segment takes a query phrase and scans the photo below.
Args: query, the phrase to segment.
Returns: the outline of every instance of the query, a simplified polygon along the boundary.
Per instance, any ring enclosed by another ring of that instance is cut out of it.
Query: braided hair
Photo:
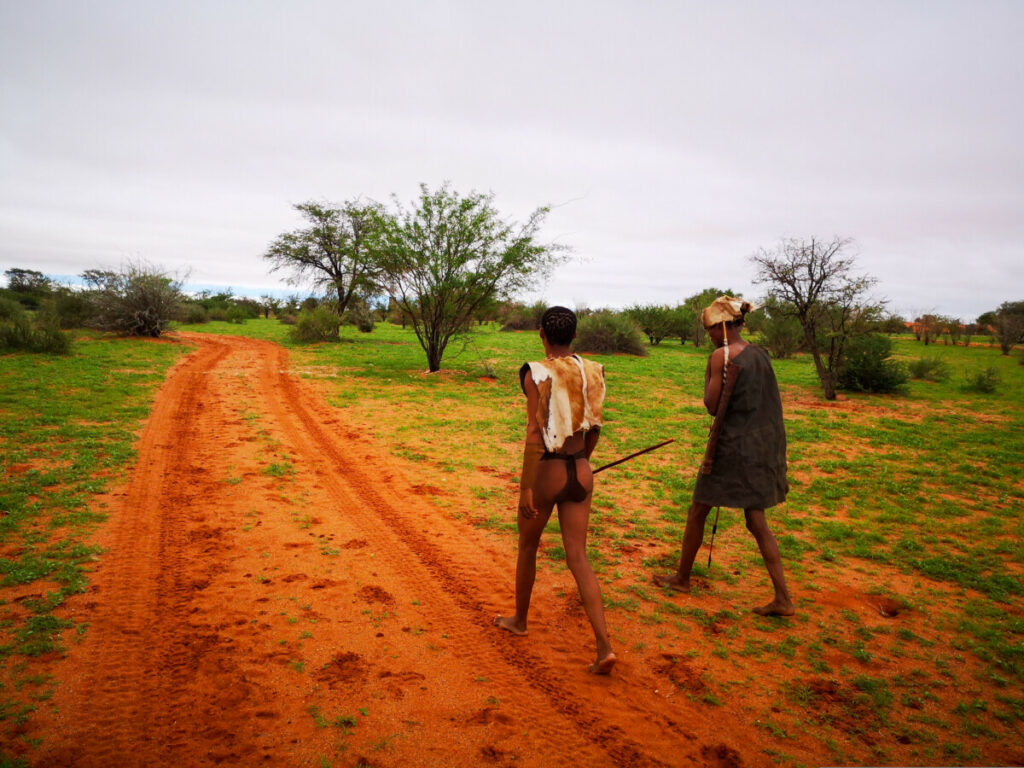
[[[563,346],[570,344],[575,336],[577,325],[577,316],[572,310],[561,306],[552,306],[545,311],[541,320],[541,326],[549,343],[554,345]]]

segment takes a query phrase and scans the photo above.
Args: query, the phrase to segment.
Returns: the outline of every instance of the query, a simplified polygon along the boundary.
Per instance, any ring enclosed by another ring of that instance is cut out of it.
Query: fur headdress
[[[723,295],[714,300],[711,305],[704,309],[702,313],[702,322],[705,328],[721,323],[742,320],[745,315],[758,307],[742,299]]]

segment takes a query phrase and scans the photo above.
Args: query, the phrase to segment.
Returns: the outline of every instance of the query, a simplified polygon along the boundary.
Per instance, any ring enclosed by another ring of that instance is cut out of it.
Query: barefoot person
[[[655,577],[655,583],[683,592],[689,592],[691,570],[702,541],[706,519],[712,507],[720,506],[744,509],[747,527],[757,542],[774,588],[774,599],[767,605],[753,609],[757,614],[789,616],[795,612],[786,584],[778,545],[766,522],[765,509],[783,502],[789,489],[786,474],[786,442],[780,395],[769,356],[763,349],[742,339],[741,332],[745,316],[753,307],[747,302],[722,295],[703,311],[702,321],[716,348],[710,357],[706,371],[704,401],[709,413],[716,414],[723,389],[723,372],[728,369],[727,376],[736,375],[735,387],[727,403],[710,474],[699,474],[684,534],[680,561],[676,574]]]
[[[536,575],[536,558],[541,535],[556,505],[568,567],[572,573],[596,638],[597,656],[589,671],[608,675],[616,661],[607,632],[599,584],[585,553],[594,478],[588,461],[598,441],[605,388],[603,366],[570,353],[570,345],[576,334],[576,315],[567,308],[555,306],[546,310],[542,318],[540,336],[546,355],[545,361],[525,363],[520,371],[521,385],[526,396],[527,426],[518,514],[519,545],[515,581],[515,616],[494,618],[495,625],[517,635],[525,635],[532,591]]]

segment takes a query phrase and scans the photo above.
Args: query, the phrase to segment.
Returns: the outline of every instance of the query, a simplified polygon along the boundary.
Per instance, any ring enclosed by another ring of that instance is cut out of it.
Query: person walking
[[[517,520],[519,540],[515,579],[515,615],[507,617],[497,616],[494,625],[517,636],[526,636],[529,607],[536,576],[536,560],[540,539],[553,510],[556,506],[567,564],[574,578],[596,640],[596,660],[588,667],[593,674],[609,675],[617,660],[608,635],[599,584],[587,557],[586,544],[593,489],[593,476],[589,460],[599,440],[605,389],[604,366],[571,353],[571,344],[576,335],[577,315],[565,307],[552,306],[543,313],[539,334],[546,356],[543,361],[525,363],[520,370],[521,387],[525,395],[527,423]]]
[[[717,415],[727,378],[735,376],[734,387],[725,408],[709,472],[699,473],[683,537],[680,560],[675,574],[654,576],[655,584],[686,593],[690,591],[690,578],[694,560],[702,542],[706,520],[711,508],[719,506],[743,509],[747,528],[756,540],[774,589],[774,597],[770,602],[752,610],[761,615],[793,616],[794,606],[786,582],[778,544],[767,523],[765,510],[784,501],[789,488],[786,476],[786,440],[780,394],[768,352],[744,340],[741,334],[746,314],[754,308],[749,302],[722,295],[702,312],[702,322],[716,348],[710,356],[705,375],[704,403],[709,413]]]

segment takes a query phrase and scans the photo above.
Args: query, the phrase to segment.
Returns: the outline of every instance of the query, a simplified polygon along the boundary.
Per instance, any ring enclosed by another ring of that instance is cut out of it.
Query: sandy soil
[[[43,766],[354,765],[388,766],[463,765],[562,766],[767,765],[756,728],[736,714],[719,708],[711,720],[699,703],[668,691],[702,683],[684,660],[621,654],[622,661],[608,679],[588,675],[594,640],[578,606],[540,590],[530,636],[518,639],[491,627],[491,618],[511,608],[513,546],[435,508],[417,477],[404,476],[382,447],[363,436],[309,386],[288,372],[287,351],[268,342],[197,334],[186,337],[199,348],[171,371],[140,440],[137,466],[107,501],[112,511],[98,542],[105,548],[85,596],[74,602],[75,619],[89,622],[88,631],[50,671],[59,681],[53,707],[34,725],[43,741],[34,761]]]

